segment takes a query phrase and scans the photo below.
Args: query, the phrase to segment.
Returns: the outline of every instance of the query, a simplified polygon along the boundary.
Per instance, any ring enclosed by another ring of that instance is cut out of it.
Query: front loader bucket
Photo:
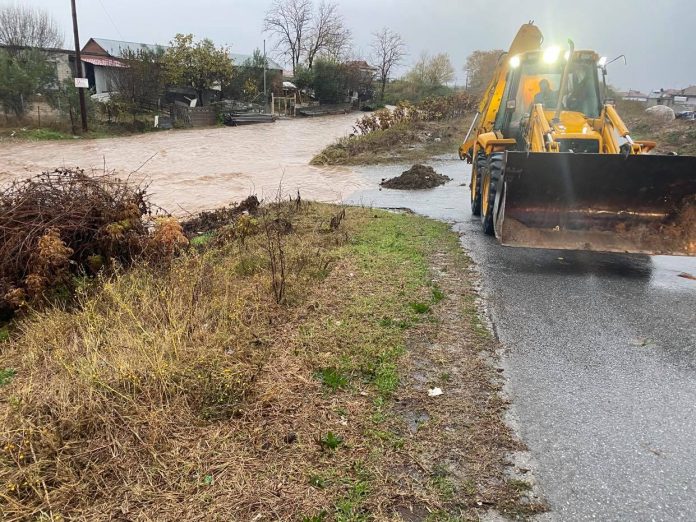
[[[496,235],[503,245],[538,248],[674,255],[696,255],[696,157],[675,156],[556,153],[507,152],[503,183],[499,188],[495,225]]]

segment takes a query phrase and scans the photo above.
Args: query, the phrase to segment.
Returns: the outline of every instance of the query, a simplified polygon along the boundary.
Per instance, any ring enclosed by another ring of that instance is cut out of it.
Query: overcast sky
[[[475,49],[507,48],[520,25],[532,18],[543,32],[546,44],[557,43],[562,45],[571,37],[577,49],[590,48],[610,58],[625,53],[629,65],[618,62],[609,67],[609,82],[624,89],[684,88],[696,82],[696,0],[584,0],[574,2],[555,0],[337,0],[340,8],[354,36],[355,47],[369,57],[371,33],[385,26],[401,34],[408,47],[408,63],[415,61],[422,51],[449,53],[458,75],[458,81],[463,82],[462,68],[468,54]],[[166,45],[177,32],[210,38],[217,43],[231,45],[233,52],[248,53],[263,45],[262,20],[272,0],[77,0],[82,45],[90,36]],[[66,46],[71,46],[70,0],[21,0],[22,4],[34,5],[50,12],[65,30]],[[0,5],[13,2],[0,0]]]

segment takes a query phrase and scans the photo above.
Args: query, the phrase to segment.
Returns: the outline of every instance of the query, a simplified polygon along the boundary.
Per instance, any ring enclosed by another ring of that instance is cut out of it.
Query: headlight
[[[553,63],[557,61],[560,54],[560,47],[553,46],[545,50],[543,54],[543,58],[544,62],[549,64]]]

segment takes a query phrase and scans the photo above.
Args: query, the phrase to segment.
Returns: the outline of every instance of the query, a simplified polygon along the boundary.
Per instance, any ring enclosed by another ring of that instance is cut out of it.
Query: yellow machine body
[[[484,231],[497,237],[503,245],[514,246],[655,254],[696,255],[696,157],[654,156],[655,142],[633,140],[612,102],[604,100],[598,73],[607,74],[600,57],[592,50],[575,50],[571,41],[567,50],[557,48],[541,49],[542,34],[533,24],[524,24],[507,53],[501,56],[490,84],[484,95],[469,133],[460,148],[460,157],[472,163],[471,202],[473,215],[480,215]]]

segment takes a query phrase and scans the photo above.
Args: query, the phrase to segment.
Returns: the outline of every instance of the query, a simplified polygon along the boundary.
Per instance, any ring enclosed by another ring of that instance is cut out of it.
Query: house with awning
[[[90,38],[82,50],[82,61],[85,67],[85,74],[89,81],[90,88],[97,94],[112,92],[110,81],[115,69],[126,67],[120,58],[127,52],[137,53],[139,51],[147,51],[155,53],[163,53],[170,47],[156,44],[148,44],[100,38]],[[248,60],[252,59],[252,55],[230,53],[229,55],[234,64],[238,66],[243,64]],[[268,71],[272,74],[276,73],[282,75],[283,67],[268,58]]]
[[[136,52],[142,50],[157,52],[164,52],[165,47],[161,46],[91,37],[81,50],[85,76],[89,81],[90,88],[97,94],[112,92],[111,78],[116,70],[126,67],[121,58],[126,52]]]

